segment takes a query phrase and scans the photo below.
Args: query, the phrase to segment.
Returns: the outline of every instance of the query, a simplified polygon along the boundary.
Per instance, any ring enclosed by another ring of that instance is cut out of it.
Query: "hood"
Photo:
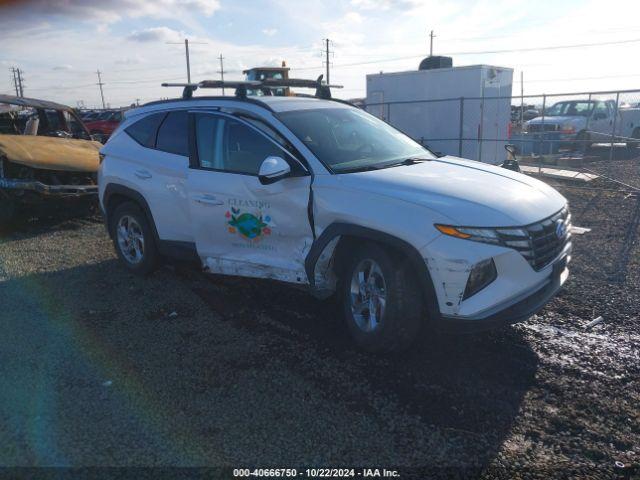
[[[582,120],[586,121],[586,117],[576,116],[548,116],[544,117],[544,124],[556,124],[571,123]],[[543,117],[540,116],[526,122],[528,124],[543,124]]]
[[[522,226],[536,222],[557,212],[566,204],[566,199],[557,191],[543,182],[513,171],[479,162],[448,156],[430,161],[366,172],[351,173],[340,175],[344,187],[387,196],[422,205],[450,218],[461,226],[495,227]]]
[[[38,169],[89,172],[96,172],[99,166],[99,150],[102,145],[98,142],[88,140],[28,135],[2,135],[0,137],[0,157],[4,157],[11,162]]]

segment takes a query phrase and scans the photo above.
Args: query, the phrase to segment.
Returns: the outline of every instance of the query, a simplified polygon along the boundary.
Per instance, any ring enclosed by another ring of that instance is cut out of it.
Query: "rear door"
[[[283,140],[265,126],[258,128],[255,123],[224,113],[191,113],[191,164],[188,174],[188,194],[191,219],[198,253],[206,267],[215,273],[275,279],[297,283],[307,283],[303,262],[313,241],[307,209],[310,192],[310,176],[304,173],[304,168],[284,147]],[[263,186],[258,177],[260,165],[269,156],[279,156],[288,161],[300,174]]]
[[[129,126],[124,132],[142,147],[129,151],[129,174],[136,190],[142,194],[149,205],[160,239],[167,241],[194,242],[190,224],[186,189],[187,171],[189,166],[187,112],[183,110],[152,114]]]

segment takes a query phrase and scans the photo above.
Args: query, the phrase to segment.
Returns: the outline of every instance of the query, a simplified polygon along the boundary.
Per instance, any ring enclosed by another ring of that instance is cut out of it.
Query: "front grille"
[[[570,241],[571,235],[571,215],[566,205],[562,210],[544,220],[516,229],[502,229],[498,231],[502,244],[519,252],[524,257],[534,270],[539,271],[545,267],[558,256]],[[558,226],[558,220],[562,220],[566,228],[566,232],[562,237],[558,237],[556,230]]]
[[[529,124],[527,128],[528,132],[534,133],[537,132],[551,132],[559,130],[559,125],[553,124],[544,124],[538,123],[540,124]]]

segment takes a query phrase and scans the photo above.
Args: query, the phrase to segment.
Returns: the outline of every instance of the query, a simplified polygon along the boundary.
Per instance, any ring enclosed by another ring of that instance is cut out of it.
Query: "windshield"
[[[545,112],[545,116],[582,116],[586,117],[590,116],[592,110],[594,105],[593,101],[568,101],[556,103]]]
[[[335,173],[344,173],[392,166],[406,159],[415,158],[434,159],[434,155],[415,141],[373,116],[355,108],[325,108],[319,109],[301,110],[281,113],[278,118],[327,166]]]

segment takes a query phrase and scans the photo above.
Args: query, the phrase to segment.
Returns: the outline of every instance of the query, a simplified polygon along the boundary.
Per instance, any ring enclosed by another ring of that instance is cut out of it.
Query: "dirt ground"
[[[180,265],[166,266],[147,278],[136,278],[120,267],[98,216],[71,217],[69,213],[25,218],[2,231],[0,249],[0,466],[137,466],[376,467],[399,468],[403,478],[449,477],[520,478],[639,478],[640,469],[640,198],[609,182],[594,182],[591,190],[559,187],[570,202],[575,225],[593,229],[590,233],[575,236],[571,275],[565,289],[540,313],[524,323],[487,334],[468,336],[427,335],[407,354],[383,357],[365,354],[353,349],[335,304],[317,301],[296,288],[264,281],[208,276]],[[640,166],[629,162],[627,180],[640,185]],[[599,315],[605,321],[589,329],[584,326]]]

